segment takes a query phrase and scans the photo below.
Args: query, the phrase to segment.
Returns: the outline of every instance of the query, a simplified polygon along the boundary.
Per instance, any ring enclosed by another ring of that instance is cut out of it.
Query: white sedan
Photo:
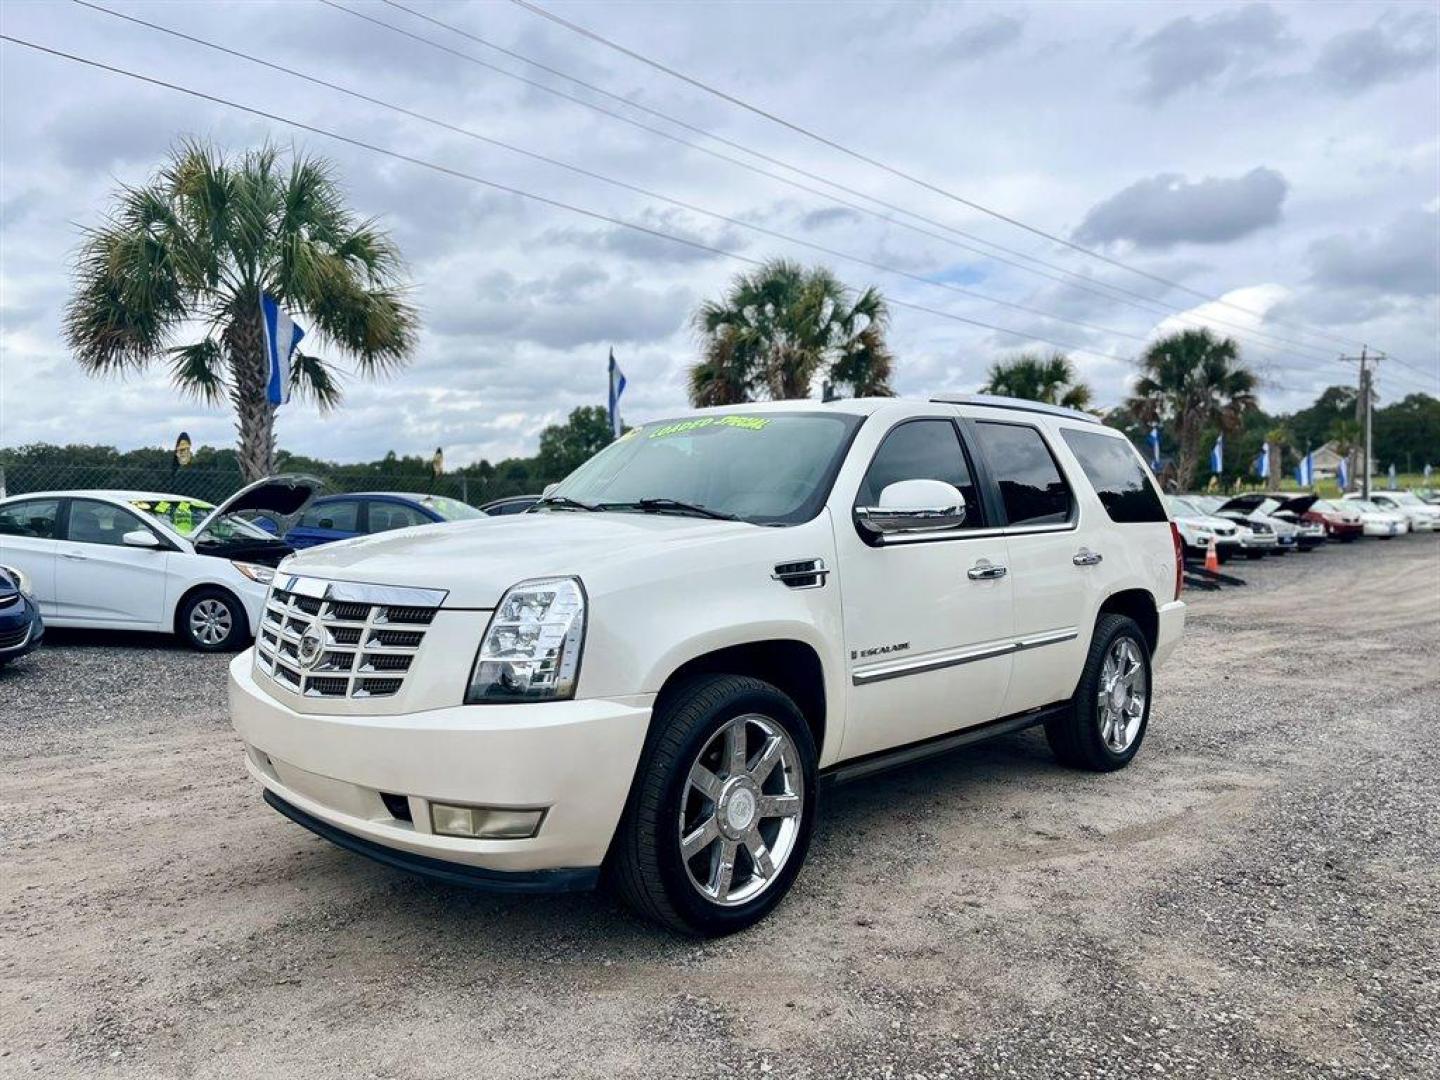
[[[1341,505],[1354,508],[1360,515],[1363,524],[1365,536],[1375,536],[1386,539],[1409,532],[1410,525],[1406,516],[1392,510],[1386,509],[1355,495],[1346,495]]]
[[[1406,519],[1412,532],[1431,532],[1440,530],[1440,507],[1431,506],[1410,491],[1372,491],[1369,501],[1383,510],[1398,514]],[[1358,496],[1346,496],[1347,500],[1354,501]]]
[[[293,549],[243,517],[243,513],[268,513],[284,518],[300,512],[315,494],[319,482],[303,477],[276,477],[246,487],[218,508],[197,499],[162,493],[101,490],[35,492],[0,500],[0,563],[18,567],[28,576],[46,626],[174,632],[202,652],[239,649],[252,642],[275,566]]]

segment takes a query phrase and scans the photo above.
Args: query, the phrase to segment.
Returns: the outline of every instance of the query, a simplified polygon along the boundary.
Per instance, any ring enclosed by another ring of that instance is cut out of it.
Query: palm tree
[[[825,268],[808,269],[787,260],[772,260],[753,272],[737,275],[723,299],[703,303],[693,319],[702,343],[702,358],[690,370],[690,397],[696,406],[740,403],[764,396],[776,400],[808,397],[817,374],[848,388],[857,396],[889,396],[893,358],[883,337],[889,318],[888,306],[875,288],[869,288],[855,296]]]
[[[75,269],[75,292],[66,311],[64,333],[81,366],[91,375],[143,371],[162,358],[168,363],[173,384],[184,394],[214,406],[228,398],[236,415],[239,465],[248,481],[274,472],[274,407],[267,399],[268,366],[264,353],[259,296],[266,291],[311,332],[310,338],[351,356],[357,373],[372,378],[403,366],[416,340],[417,312],[404,301],[399,252],[386,234],[348,210],[330,164],[295,152],[286,164],[270,144],[231,159],[201,142],[181,143],[147,185],[121,188],[103,225],[85,230]],[[343,395],[335,367],[309,351],[296,353],[291,370],[292,390],[327,411],[337,406]],[[196,342],[176,344],[187,331],[201,334]]]
[[[1082,410],[1089,406],[1092,396],[1090,387],[1078,380],[1073,364],[1064,353],[1056,352],[1047,357],[1033,353],[1024,353],[992,365],[987,374],[987,382],[980,392],[1037,401]]]
[[[1202,453],[1202,435],[1207,427],[1218,427],[1225,432],[1235,432],[1244,416],[1256,407],[1254,374],[1240,363],[1237,344],[1230,338],[1219,338],[1207,329],[1182,331],[1151,343],[1139,361],[1141,373],[1126,407],[1143,422],[1164,424],[1175,429],[1178,447],[1176,466],[1179,490],[1189,490]]]

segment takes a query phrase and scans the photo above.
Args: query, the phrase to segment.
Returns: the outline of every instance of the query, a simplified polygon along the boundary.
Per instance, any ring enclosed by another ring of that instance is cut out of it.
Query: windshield
[[[161,499],[154,501],[135,501],[130,504],[142,514],[158,520],[182,536],[193,539],[197,528],[216,508],[214,504],[194,499]],[[276,541],[276,536],[236,514],[227,514],[212,521],[205,531],[204,542],[228,543],[235,541]]]
[[[1168,501],[1173,516],[1178,516],[1204,518],[1210,516],[1207,512],[1195,503],[1183,498],[1171,496]]]
[[[1423,501],[1413,494],[1409,492],[1394,492],[1387,493],[1386,497],[1401,505],[1415,505],[1422,506],[1426,505]]]
[[[453,498],[438,496],[424,496],[417,498],[420,504],[438,514],[447,521],[460,520],[479,518],[487,516],[481,511]]]
[[[572,500],[605,509],[638,510],[641,500],[670,500],[757,524],[793,524],[813,518],[825,499],[848,444],[864,417],[840,413],[784,413],[763,415],[726,414],[693,416],[653,422],[631,430],[576,470],[547,495],[547,500]]]

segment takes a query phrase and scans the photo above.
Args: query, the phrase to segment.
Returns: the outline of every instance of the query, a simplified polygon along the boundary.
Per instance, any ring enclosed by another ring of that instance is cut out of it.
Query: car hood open
[[[775,530],[746,523],[700,519],[676,515],[617,512],[549,511],[436,524],[400,530],[308,548],[285,562],[280,574],[447,590],[446,608],[491,608],[509,587],[524,579],[557,576],[606,574],[620,564],[644,566],[656,574],[663,557],[705,546],[774,538]]]
[[[301,514],[322,489],[323,482],[312,476],[294,474],[268,477],[244,487],[223,502],[207,515],[192,534],[197,541],[210,524],[229,514],[245,511],[268,513],[283,519],[293,518]]]

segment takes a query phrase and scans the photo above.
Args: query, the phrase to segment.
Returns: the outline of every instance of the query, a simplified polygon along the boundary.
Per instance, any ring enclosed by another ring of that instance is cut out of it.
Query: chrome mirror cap
[[[857,507],[854,512],[857,523],[864,530],[875,535],[944,531],[962,525],[966,517],[964,497],[956,487],[942,481],[922,479],[900,481],[886,486],[880,494],[879,505],[870,507]]]

